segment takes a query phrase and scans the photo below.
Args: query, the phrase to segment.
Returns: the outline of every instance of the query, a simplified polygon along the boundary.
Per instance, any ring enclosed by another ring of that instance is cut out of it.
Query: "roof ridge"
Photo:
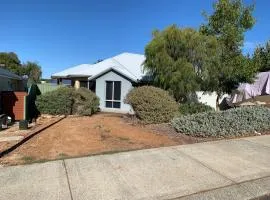
[[[124,70],[126,70],[136,78],[138,77],[133,73],[124,65],[120,62],[114,57],[111,58],[123,67],[126,69]]]

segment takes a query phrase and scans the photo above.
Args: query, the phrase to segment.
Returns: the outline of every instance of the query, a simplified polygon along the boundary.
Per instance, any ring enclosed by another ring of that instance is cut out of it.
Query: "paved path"
[[[0,168],[0,200],[19,200],[23,199],[32,200],[44,199],[48,200],[61,199],[65,200],[124,199],[130,200],[135,199],[226,199],[230,200],[237,199],[249,199],[261,196],[270,193],[270,136],[260,136],[234,140],[228,140],[188,145],[161,148],[128,152],[115,154],[54,161],[40,164]]]

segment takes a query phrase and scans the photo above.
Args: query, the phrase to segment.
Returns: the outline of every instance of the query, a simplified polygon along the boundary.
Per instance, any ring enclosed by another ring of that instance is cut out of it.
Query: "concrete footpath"
[[[136,199],[212,199],[252,199],[264,196],[270,194],[270,136],[259,136],[247,138],[178,146],[136,151],[107,155],[70,159],[62,160],[43,163],[20,166],[0,168],[0,200],[50,200],[59,199],[64,200],[125,199],[129,200]]]

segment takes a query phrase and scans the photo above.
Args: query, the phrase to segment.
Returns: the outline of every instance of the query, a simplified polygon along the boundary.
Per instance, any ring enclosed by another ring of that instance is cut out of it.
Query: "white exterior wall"
[[[214,108],[215,110],[216,108],[216,100],[217,96],[216,92],[210,93],[205,93],[201,91],[197,91],[199,92],[196,92],[198,99],[198,101],[202,103],[210,106]],[[228,95],[224,95],[219,99],[219,103],[221,103],[221,102],[224,97],[228,97]]]
[[[109,72],[96,79],[96,94],[100,99],[100,107],[101,111],[106,112],[128,113],[133,113],[133,109],[132,108],[129,104],[125,104],[124,101],[125,98],[128,93],[133,87],[131,83],[131,82],[115,73],[111,71],[112,72]],[[121,105],[120,109],[114,108],[107,108],[105,107],[106,87],[106,81],[121,81]]]

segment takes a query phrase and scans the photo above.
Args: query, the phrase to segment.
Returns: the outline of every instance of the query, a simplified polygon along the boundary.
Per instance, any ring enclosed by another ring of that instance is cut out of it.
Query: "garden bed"
[[[66,118],[35,136],[12,152],[0,159],[0,164],[7,165],[22,164],[41,161],[83,156],[132,150],[184,144],[188,144],[198,142],[198,140],[191,137],[182,135],[182,137],[178,134],[174,134],[174,130],[170,128],[167,124],[142,126],[143,125],[135,124],[123,117],[124,115],[99,113],[90,117],[85,117],[71,116]]]

